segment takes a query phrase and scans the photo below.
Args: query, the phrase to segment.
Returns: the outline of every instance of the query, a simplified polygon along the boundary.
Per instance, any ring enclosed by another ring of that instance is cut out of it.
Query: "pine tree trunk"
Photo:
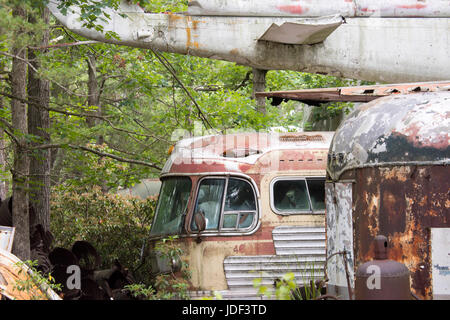
[[[13,253],[22,260],[27,260],[30,256],[29,214],[28,187],[28,178],[29,164],[28,157],[25,146],[26,142],[24,135],[28,133],[26,105],[20,100],[16,99],[12,99],[11,103],[12,121],[12,125],[18,133],[17,138],[19,142],[15,144],[14,153],[14,160],[12,176],[12,194],[13,198],[12,209],[12,221],[15,228],[15,236],[13,244]],[[11,76],[11,89],[12,95],[21,99],[26,99],[26,89],[27,65],[25,61],[26,55],[26,48],[16,48],[11,51],[16,58],[13,58]],[[25,10],[17,6],[13,11],[13,16],[22,17],[25,21],[26,15]]]
[[[41,224],[45,231],[49,231],[50,227],[50,166],[51,156],[50,149],[45,149],[41,150],[35,150],[30,157],[30,204],[33,209],[33,215],[30,211],[32,228],[37,224]],[[50,126],[50,120],[49,113],[46,109],[49,105],[49,99],[50,93],[48,80],[37,78],[36,72],[31,68],[29,68],[28,79],[28,99],[41,105],[39,107],[33,104],[28,104],[28,130],[30,134],[39,137],[39,140],[32,144],[46,144],[50,143],[50,136],[48,130]],[[34,50],[29,50],[28,57],[31,64],[38,70],[39,64],[36,60],[36,56]],[[44,47],[48,45],[49,37],[49,33],[47,29],[44,33],[41,45]],[[43,10],[43,19],[48,24],[49,14],[47,7]]]

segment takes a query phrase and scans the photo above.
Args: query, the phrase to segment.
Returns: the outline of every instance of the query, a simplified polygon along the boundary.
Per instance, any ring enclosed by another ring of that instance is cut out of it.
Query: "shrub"
[[[136,280],[147,283],[148,279],[145,271],[146,267],[139,268],[141,263],[141,250],[148,237],[152,220],[156,206],[156,197],[150,197],[144,200],[134,197],[102,192],[100,187],[94,187],[89,191],[73,190],[69,191],[59,188],[55,188],[52,193],[51,206],[51,231],[55,238],[54,245],[70,249],[75,241],[82,240],[90,242],[96,249],[102,260],[101,268],[110,268],[114,259],[118,259],[122,265],[129,268],[134,274]]]

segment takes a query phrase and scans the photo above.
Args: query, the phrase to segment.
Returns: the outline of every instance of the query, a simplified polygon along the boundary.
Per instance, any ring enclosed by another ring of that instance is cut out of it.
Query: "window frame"
[[[198,199],[198,195],[202,181],[209,179],[225,179],[224,192],[222,198],[222,200],[219,221],[219,228],[215,229],[205,230],[201,232],[201,235],[239,235],[252,234],[258,229],[260,212],[259,197],[254,181],[250,178],[234,175],[215,175],[204,176],[197,180],[193,201],[192,212],[188,224],[188,233],[195,235],[199,234],[197,230],[192,230],[191,226],[193,222],[193,218]],[[255,210],[231,211],[224,211],[229,179],[234,179],[241,180],[250,185],[255,199]],[[255,216],[250,226],[246,228],[224,228],[223,225],[225,215],[238,214],[238,217],[235,225],[238,226],[239,218],[242,212],[254,213]]]
[[[320,210],[313,210],[312,204],[311,197],[308,184],[308,179],[312,180],[317,179],[323,179],[325,184],[326,176],[279,176],[271,180],[269,188],[270,198],[270,207],[273,212],[279,215],[286,216],[294,215],[317,214],[325,214],[326,209]],[[275,206],[274,199],[274,186],[277,181],[305,181],[306,189],[308,197],[310,208],[309,210],[296,210],[282,211],[278,210]]]

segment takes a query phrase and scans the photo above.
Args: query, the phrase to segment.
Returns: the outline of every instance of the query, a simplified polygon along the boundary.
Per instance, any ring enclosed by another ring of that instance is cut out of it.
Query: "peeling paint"
[[[432,280],[432,245],[430,231],[434,228],[450,228],[450,222],[450,158],[448,133],[450,132],[450,92],[439,93],[419,93],[409,98],[400,95],[395,97],[377,99],[358,108],[337,130],[329,152],[327,172],[334,181],[328,183],[338,185],[343,181],[353,181],[352,200],[352,224],[354,262],[356,267],[374,258],[373,240],[378,234],[388,237],[388,258],[404,264],[411,272],[411,291],[421,299],[432,299],[434,295]],[[348,204],[336,206],[327,200],[327,216],[331,212],[348,212]],[[332,247],[333,235],[326,243]],[[379,150],[380,145],[385,145],[386,151]],[[327,217],[327,222],[336,224],[332,219]],[[338,228],[349,228],[347,225]]]

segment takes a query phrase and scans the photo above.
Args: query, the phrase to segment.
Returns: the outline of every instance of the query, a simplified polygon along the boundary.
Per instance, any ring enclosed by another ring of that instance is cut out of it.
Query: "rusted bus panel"
[[[388,258],[405,264],[411,272],[411,289],[417,296],[427,299],[433,298],[430,228],[450,228],[450,169],[447,165],[419,166],[412,165],[375,168],[363,168],[355,171],[355,181],[356,189],[354,195],[354,214],[353,218],[355,263],[357,265],[372,259],[374,255],[374,250],[372,243],[376,235],[382,234],[388,237],[389,243],[389,254]]]
[[[352,190],[353,184],[350,182],[339,182],[333,183],[328,181],[325,185],[325,200],[327,205],[326,222],[326,255],[328,259],[327,266],[327,275],[329,279],[328,288],[328,293],[344,299],[349,299],[348,284],[354,287],[354,275],[355,265],[353,249],[355,241],[353,237],[353,223],[352,214],[353,210],[352,199]],[[344,257],[343,252],[346,252],[346,260]]]

